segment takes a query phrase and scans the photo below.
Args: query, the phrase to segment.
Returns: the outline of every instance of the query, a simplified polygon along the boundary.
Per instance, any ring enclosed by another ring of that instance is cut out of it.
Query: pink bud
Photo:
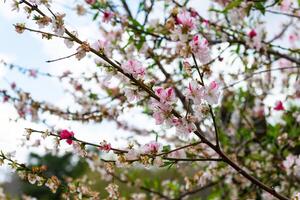
[[[59,135],[61,140],[66,139],[66,141],[68,144],[72,144],[73,140],[72,140],[74,136],[74,132],[66,130],[65,128],[64,130],[60,131]]]
[[[248,34],[248,35],[251,39],[255,37],[256,35],[257,37],[257,34],[255,30],[253,28]]]
[[[283,105],[282,101],[277,101],[275,104],[274,110],[278,111],[285,110],[284,106]]]
[[[96,3],[96,0],[85,0],[86,3],[91,5]]]

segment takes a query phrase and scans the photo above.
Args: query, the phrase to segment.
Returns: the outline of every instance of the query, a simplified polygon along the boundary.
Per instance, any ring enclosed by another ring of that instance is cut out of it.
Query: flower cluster
[[[154,113],[153,114],[153,118],[154,116],[157,125],[163,124],[166,120],[169,125],[171,123],[172,115],[171,113],[173,104],[176,103],[177,99],[175,95],[174,90],[173,88],[169,88],[165,89],[160,87],[155,89],[155,93],[159,98],[159,100],[152,100],[151,106]]]
[[[211,59],[211,53],[210,49],[208,45],[208,41],[204,38],[200,38],[200,36],[196,35],[195,35],[190,43],[190,45],[192,49],[192,51],[195,55],[200,61],[200,62],[204,64],[208,63]]]
[[[198,82],[194,81],[191,81],[189,84],[188,88],[186,91],[187,98],[193,100],[194,104],[198,105],[204,102],[204,101],[208,103],[210,105],[215,105],[219,103],[221,95],[221,91],[219,85],[216,81],[212,81],[208,86],[201,86]]]
[[[125,73],[131,74],[134,78],[138,79],[142,79],[144,77],[145,73],[145,68],[143,67],[141,62],[134,60],[129,60],[125,62],[121,64],[121,66]]]
[[[300,156],[298,156],[290,154],[286,158],[283,162],[284,163],[282,163],[288,175],[292,175],[297,177],[300,178]]]

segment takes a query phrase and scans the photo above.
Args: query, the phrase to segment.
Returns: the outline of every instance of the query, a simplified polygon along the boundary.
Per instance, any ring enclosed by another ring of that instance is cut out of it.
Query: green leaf
[[[145,36],[141,36],[140,39],[135,45],[138,51],[139,50],[142,48],[142,47],[145,41],[146,41]]]
[[[169,152],[171,149],[170,145],[165,145],[164,147],[163,145],[163,150],[161,151],[165,152]]]
[[[99,15],[99,12],[97,12],[93,17],[93,21],[95,21]]]
[[[98,100],[98,95],[94,93],[90,93],[89,96],[90,99],[93,100]]]
[[[265,9],[264,5],[260,2],[258,2],[254,4],[255,8],[259,10],[264,16],[265,13]]]
[[[243,1],[241,0],[235,0],[233,1],[232,1],[227,5],[223,11],[225,13],[226,13],[230,10],[234,8],[239,6]]]
[[[183,69],[183,65],[182,62],[179,62],[179,67],[181,73]]]
[[[131,18],[128,20],[132,23],[130,24],[133,25],[133,26],[142,28],[142,31],[144,29],[143,25],[142,25],[135,19]]]

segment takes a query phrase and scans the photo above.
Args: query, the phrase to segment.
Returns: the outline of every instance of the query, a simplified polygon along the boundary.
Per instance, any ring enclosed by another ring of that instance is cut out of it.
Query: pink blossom
[[[211,105],[218,104],[220,98],[221,92],[219,88],[219,84],[215,81],[212,81],[206,89],[205,92],[204,98],[208,103],[209,104]]]
[[[138,87],[132,86],[126,86],[128,87],[124,88],[124,93],[128,101],[131,102],[136,100],[137,101],[141,99],[143,97],[147,96],[147,93],[143,92],[145,91],[140,91]]]
[[[111,144],[110,143],[106,143],[108,142],[104,140],[103,142],[100,142],[99,150],[109,152],[111,149]]]
[[[176,102],[177,101],[174,91],[174,90],[175,89],[171,88],[164,89],[160,87],[155,89],[155,94],[160,98],[160,102],[166,104],[170,104],[170,105]]]
[[[176,133],[184,137],[185,137],[190,133],[194,132],[196,129],[196,127],[194,123],[188,121],[184,118],[185,119],[173,119],[173,123],[176,123],[174,124],[176,127]]]
[[[288,11],[292,5],[294,3],[290,0],[283,0],[280,4],[280,10],[283,11]]]
[[[73,140],[72,140],[74,136],[74,132],[73,131],[69,131],[65,129],[63,130],[61,130],[59,134],[61,140],[66,139],[66,141],[68,144],[72,144]]]
[[[296,156],[292,155],[288,155],[286,159],[283,161],[283,165],[285,169],[289,169],[294,165],[296,160]]]
[[[159,144],[159,143],[155,141],[152,141],[146,144],[142,147],[142,152],[145,154],[150,154],[148,153],[154,154],[158,152],[161,146],[161,144]]]
[[[121,66],[125,73],[131,74],[134,78],[142,79],[144,77],[145,73],[145,69],[139,61],[133,60],[129,60],[125,62],[121,65]]]
[[[252,48],[256,48],[254,49],[259,50],[263,47],[263,45],[262,41],[264,36],[263,32],[262,27],[258,27],[258,28],[255,29],[257,30],[251,30],[248,34],[248,38],[246,40],[247,45],[248,45]]]
[[[200,61],[200,62],[204,64],[208,63],[211,59],[211,53],[210,49],[208,45],[208,41],[204,38],[201,38],[197,35],[195,35],[190,43],[192,50],[195,55]]]
[[[215,81],[212,81],[208,86],[204,87],[200,85],[195,81],[191,81],[193,82],[190,82],[187,90],[186,91],[187,98],[193,100],[194,104],[198,105],[202,103],[204,100],[209,104],[211,105],[218,104],[221,94],[221,92],[219,88],[219,84]]]
[[[292,62],[284,58],[280,58],[282,59],[279,59],[279,66],[282,68],[291,67],[292,66]]]
[[[176,18],[176,21],[179,25],[180,24],[185,28],[190,29],[194,29],[195,27],[195,21],[193,17],[191,16],[190,12],[189,12],[185,10],[184,10],[178,14]]]
[[[159,124],[160,124],[164,123],[165,120],[169,120],[171,116],[172,106],[173,103],[176,103],[177,100],[174,92],[173,88],[170,88],[164,89],[160,87],[155,89],[155,94],[159,97],[159,101],[155,99],[154,98],[151,102],[151,106],[154,112],[153,113],[153,117],[155,118],[157,126]]]
[[[86,3],[91,5],[96,3],[96,0],[85,0]]]
[[[257,34],[255,30],[253,28],[248,34],[248,35],[251,39],[255,37],[256,35],[257,37]]]
[[[188,41],[188,34],[182,32],[182,29],[179,27],[177,27],[173,30],[171,30],[171,38],[173,41],[177,41],[179,40],[181,43],[178,44],[177,43],[177,47],[183,46],[183,44],[180,44],[183,43],[184,43]]]
[[[193,100],[194,104],[200,104],[202,101],[204,93],[203,88],[194,80],[189,83],[188,88],[186,91],[187,98]]]
[[[111,57],[111,53],[110,42],[107,40],[98,40],[92,44],[91,47],[97,51],[100,52],[104,53],[106,56]]]
[[[153,116],[156,122],[156,126],[157,125],[163,124],[165,120],[170,118],[170,116],[172,108],[170,105],[166,104],[164,104],[155,100],[153,100],[151,104],[153,111]]]
[[[114,17],[114,13],[109,11],[104,11],[102,21],[103,22],[107,23]]]
[[[277,101],[275,104],[274,110],[279,111],[285,110],[284,106],[283,105],[282,101]]]

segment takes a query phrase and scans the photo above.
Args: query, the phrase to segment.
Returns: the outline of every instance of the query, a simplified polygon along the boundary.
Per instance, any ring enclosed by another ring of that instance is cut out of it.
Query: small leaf
[[[163,150],[161,151],[165,152],[169,152],[171,148],[170,145],[165,145],[164,147],[163,145]]]
[[[254,4],[255,8],[257,8],[264,16],[265,12],[265,8],[264,5],[260,2],[258,2]]]
[[[235,0],[233,1],[232,1],[227,5],[223,11],[225,13],[226,13],[230,10],[234,8],[239,6],[243,1],[241,0]]]
[[[97,12],[93,17],[93,21],[95,21],[99,15],[99,12]]]

